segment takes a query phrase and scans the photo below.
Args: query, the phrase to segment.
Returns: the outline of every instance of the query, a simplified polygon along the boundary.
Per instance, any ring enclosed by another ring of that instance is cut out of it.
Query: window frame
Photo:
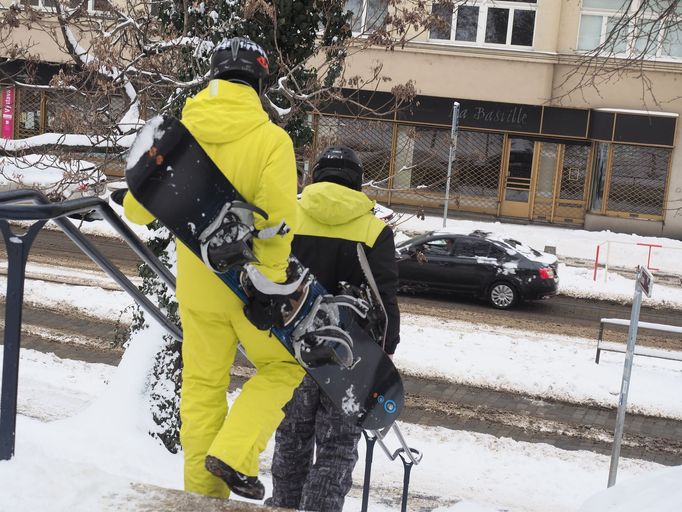
[[[351,27],[353,35],[360,35],[370,33],[376,29],[367,26],[367,16],[369,8],[369,5],[373,0],[362,0],[362,8],[360,17],[359,30],[353,29],[354,23],[352,23]],[[374,0],[380,3],[385,2],[385,11],[387,14],[388,10],[389,4],[388,0]],[[348,5],[346,2],[345,8],[352,11],[354,15],[357,14],[350,9],[348,9]],[[93,1],[95,0],[88,0]]]
[[[592,148],[593,158],[591,166],[590,189],[588,197],[587,213],[615,217],[622,217],[655,220],[663,220],[665,213],[665,207],[671,171],[672,155],[672,148],[666,148],[655,146],[599,141],[595,141]],[[635,148],[648,148],[665,149],[671,152],[667,155],[666,172],[662,179],[663,186],[660,190],[661,200],[661,210],[657,213],[629,210],[618,208],[612,201],[614,195],[612,190],[614,181],[614,161],[617,156],[615,152],[619,149],[624,150],[628,147]],[[598,155],[600,147],[602,155]]]
[[[450,24],[450,35],[448,39],[437,38],[431,36],[431,30],[428,34],[428,41],[434,43],[445,43],[473,47],[496,48],[508,48],[532,50],[534,46],[537,23],[537,1],[480,0],[474,0],[463,4],[453,6]],[[488,22],[488,12],[491,8],[508,10],[508,16],[505,43],[491,43],[485,41]],[[512,44],[514,16],[516,11],[529,11],[534,13],[532,40],[531,45],[524,45]],[[455,39],[460,7],[478,7],[478,15],[475,41],[467,41]],[[435,0],[432,4],[432,8],[439,3]]]
[[[31,6],[31,8],[43,11],[54,12],[54,7],[45,5],[47,0],[37,0],[38,4],[36,5],[32,5],[30,0],[13,0],[13,4],[20,7],[27,4]],[[99,10],[95,9],[95,4],[96,0],[87,0],[88,5],[87,12],[92,13],[106,13],[107,11],[103,10]],[[59,0],[52,0],[57,1]]]
[[[575,51],[581,54],[589,54],[596,49],[579,48],[581,32],[583,25],[583,17],[588,16],[602,17],[598,47],[603,45],[609,32],[607,28],[609,18],[619,19],[623,16],[627,16],[631,13],[635,13],[639,10],[642,0],[633,0],[628,9],[618,10],[602,8],[584,7],[581,2],[580,16]],[[648,20],[656,20],[658,16],[654,13],[643,13],[630,21],[627,28],[626,40],[614,43],[614,48],[620,44],[624,45],[624,50],[612,53],[608,57],[623,58],[630,58],[639,57],[641,52],[637,50],[636,45],[638,38],[634,29],[642,26],[642,22]],[[646,59],[659,59],[682,60],[682,56],[669,55],[664,53],[664,43],[671,27],[664,30],[657,30],[655,49],[655,53],[650,55],[645,54],[640,57]]]

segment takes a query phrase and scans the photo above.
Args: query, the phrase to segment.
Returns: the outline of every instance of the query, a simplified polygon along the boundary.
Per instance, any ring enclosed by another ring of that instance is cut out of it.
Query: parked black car
[[[535,250],[515,240],[480,231],[475,231],[468,235],[444,233],[433,233],[398,243],[396,247],[399,271],[399,289],[404,292],[419,292],[423,291],[467,293],[488,300],[493,307],[506,310],[521,301],[546,298],[557,293],[558,286],[557,261],[556,256]]]

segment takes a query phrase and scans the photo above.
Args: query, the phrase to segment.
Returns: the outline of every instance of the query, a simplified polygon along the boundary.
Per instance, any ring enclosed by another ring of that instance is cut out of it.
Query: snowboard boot
[[[231,491],[242,497],[255,500],[261,500],[264,498],[265,490],[263,485],[257,476],[248,476],[235,470],[220,460],[208,454],[205,460],[205,468],[211,473],[224,481]]]

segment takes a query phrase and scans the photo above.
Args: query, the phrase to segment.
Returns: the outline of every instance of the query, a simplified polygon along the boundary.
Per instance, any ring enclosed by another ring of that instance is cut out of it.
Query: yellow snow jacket
[[[257,94],[251,87],[222,80],[212,80],[208,87],[186,101],[181,120],[211,158],[246,200],[269,214],[269,221],[255,214],[255,228],[260,229],[276,225],[283,219],[290,226],[295,226],[297,182],[293,143],[285,131],[271,122],[263,109]],[[177,243],[177,299],[196,309],[219,311],[224,308],[225,293],[231,293],[214,273],[182,243]],[[278,236],[253,242],[254,253],[259,262],[256,266],[266,276],[276,282],[284,282],[292,235]],[[124,213],[133,223],[149,224],[154,218],[129,192],[124,198]],[[192,173],[193,168],[183,170]]]

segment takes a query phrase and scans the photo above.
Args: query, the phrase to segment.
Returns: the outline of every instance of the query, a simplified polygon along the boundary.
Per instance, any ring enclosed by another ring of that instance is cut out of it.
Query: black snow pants
[[[352,472],[358,459],[357,445],[362,431],[334,409],[328,398],[321,392],[312,378],[307,374],[284,409],[285,417],[276,432],[276,444],[272,462],[273,496],[267,503],[276,506],[315,512],[342,512],[345,497],[352,485]],[[313,449],[316,448],[315,459],[313,464]]]

